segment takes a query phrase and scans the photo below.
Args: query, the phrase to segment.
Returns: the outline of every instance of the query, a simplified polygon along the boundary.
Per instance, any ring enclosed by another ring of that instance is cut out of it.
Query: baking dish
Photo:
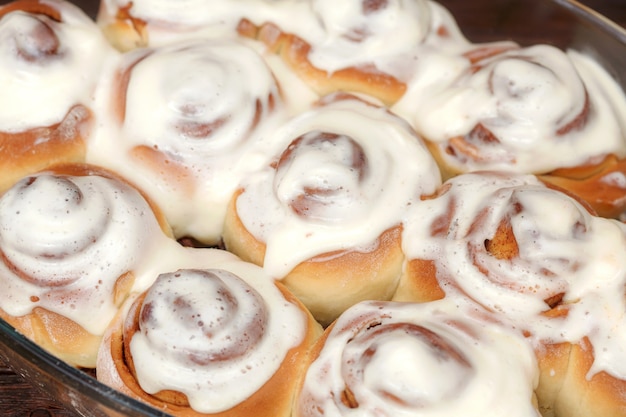
[[[529,0],[525,1],[505,0],[474,2],[459,0],[440,0],[455,16],[462,30],[469,39],[476,42],[511,39],[523,44],[548,43],[564,48],[573,48],[590,55],[597,59],[622,86],[626,85],[626,31],[605,18],[577,2],[565,0]],[[0,320],[0,357],[16,371],[34,385],[46,392],[59,403],[81,415],[88,416],[166,416],[160,412],[110,389],[96,381],[93,375],[73,368],[50,355],[13,330],[8,324]],[[96,0],[75,1],[91,16],[95,16],[99,4]]]

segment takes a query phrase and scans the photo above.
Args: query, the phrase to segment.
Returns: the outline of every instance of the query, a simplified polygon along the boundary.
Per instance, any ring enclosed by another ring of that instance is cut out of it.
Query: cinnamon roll
[[[267,161],[265,139],[275,124],[283,118],[286,111],[279,89],[270,70],[255,50],[234,39],[183,42],[158,48],[143,48],[127,52],[108,74],[109,88],[103,88],[104,100],[111,110],[108,130],[89,142],[87,160],[119,172],[139,185],[163,210],[177,237],[191,237],[207,245],[219,244],[227,204],[242,178],[249,172]]]
[[[594,385],[609,375],[613,386],[624,387],[624,371],[613,363],[626,346],[620,335],[625,302],[624,292],[626,264],[626,228],[623,223],[597,216],[585,204],[563,192],[547,187],[534,176],[482,172],[460,175],[447,181],[435,197],[415,205],[404,226],[404,247],[409,264],[414,264],[404,276],[394,299],[403,301],[425,298],[419,291],[436,281],[443,298],[468,298],[509,321],[524,332],[535,349],[541,372],[537,393],[541,409],[550,412],[567,404],[582,404],[573,400],[583,395],[589,408],[577,415],[595,415],[589,410],[597,407],[603,400],[583,394],[588,389],[603,392],[604,388]],[[605,395],[612,398],[610,405],[615,411],[626,404],[614,391]],[[565,389],[574,380],[579,390],[569,392]],[[568,412],[557,412],[557,416],[573,415]]]
[[[496,321],[483,311],[443,300],[429,303],[362,302],[348,309],[325,332],[315,345],[308,370],[299,386],[293,417],[334,416],[451,416],[458,415],[482,417],[495,416],[538,416],[533,391],[537,381],[537,366],[532,350],[521,334]]]
[[[72,165],[31,175],[18,182],[0,197],[0,286],[3,290],[0,296],[0,316],[27,337],[71,365],[88,368],[95,367],[97,349],[103,333],[119,307],[137,284],[138,273],[150,252],[165,240],[170,240],[167,224],[137,189],[112,174],[94,167]]]
[[[275,53],[301,78],[322,96],[337,91],[366,94],[379,99],[386,104],[394,103],[404,94],[415,63],[425,54],[446,49],[455,49],[468,43],[460,32],[452,15],[441,4],[427,0],[406,0],[370,1],[356,0],[342,1],[341,5],[328,0],[311,0],[296,2],[285,1],[276,3],[287,6],[273,8],[275,14],[256,16],[252,13],[245,14],[239,25],[239,35],[259,40]]]
[[[416,100],[412,109],[406,106],[394,110],[411,120],[417,131],[422,134],[439,163],[446,178],[462,173],[480,170],[505,170],[520,173],[551,174],[549,178],[563,174],[559,169],[574,169],[570,176],[585,177],[585,172],[578,173],[579,166],[586,170],[599,170],[598,165],[605,157],[613,156],[621,160],[626,154],[626,104],[622,90],[606,72],[588,58],[576,52],[566,52],[548,45],[536,45],[522,48],[505,48],[502,53],[489,54],[485,57],[468,58],[466,68],[444,88],[431,90],[432,94],[424,94]],[[623,178],[624,173],[622,165],[614,165],[601,179],[583,179],[587,185],[576,188],[582,198],[595,205],[595,198],[589,195],[597,183],[611,183],[613,177]],[[624,201],[616,201],[617,211],[624,210]],[[612,185],[623,193],[624,188],[614,181]],[[568,182],[558,182],[562,187],[569,187]]]
[[[86,141],[90,136],[95,124],[93,96],[98,83],[100,68],[113,51],[93,21],[80,9],[71,3],[58,0],[19,0],[0,6],[0,82],[3,92],[3,99],[0,104],[0,192],[7,189],[22,177],[57,163],[84,161]]]
[[[354,97],[339,94],[326,97],[313,109],[295,117],[276,130],[271,140],[273,162],[266,167],[250,174],[232,200],[226,215],[224,241],[227,249],[250,261],[263,266],[273,277],[280,280],[302,300],[320,322],[327,324],[355,302],[367,299],[389,299],[395,290],[403,261],[400,238],[402,215],[407,206],[424,194],[432,193],[440,182],[440,176],[435,163],[420,139],[405,122],[386,110]]]
[[[191,38],[218,37],[228,37],[236,34],[236,26],[245,7],[250,7],[252,2],[243,0],[195,1],[182,2],[163,0],[102,0],[96,18],[98,24],[107,38],[118,50],[125,51],[140,47],[151,47],[164,45]]]
[[[161,273],[147,290],[129,301],[107,332],[98,357],[97,377],[103,382],[127,394],[174,416],[290,416],[296,383],[303,371],[309,348],[320,335],[322,330],[302,304],[282,286],[271,279],[257,266],[235,258],[215,259],[209,251],[204,254],[204,268],[187,268]]]

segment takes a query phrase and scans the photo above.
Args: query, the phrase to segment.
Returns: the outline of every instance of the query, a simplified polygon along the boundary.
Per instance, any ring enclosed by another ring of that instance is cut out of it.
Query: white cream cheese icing
[[[442,79],[438,89],[430,86],[431,95],[423,95],[429,91],[425,88],[417,89],[417,94],[411,96],[419,102],[398,104],[399,113],[411,120],[417,131],[439,147],[442,160],[456,172],[465,172],[488,169],[513,171],[523,173],[544,173],[559,168],[585,164],[594,157],[612,153],[622,157],[626,151],[623,109],[626,102],[621,89],[608,74],[577,52],[568,53],[548,45],[535,45],[524,48],[514,48],[473,64],[456,61],[458,75]],[[466,150],[452,141],[456,138],[463,140]],[[456,62],[451,57],[442,62]]]
[[[152,1],[140,0],[129,1],[125,0],[103,0],[96,21],[106,32],[117,24],[118,13],[121,9],[131,18],[141,23],[140,33],[147,38],[142,40],[147,44],[142,46],[158,47],[184,40],[211,38],[232,37],[236,35],[238,25],[243,18],[262,23],[267,22],[286,22],[302,29],[306,26],[309,30],[316,26],[307,9],[307,1],[297,0],[225,0],[207,2],[200,0],[169,1],[165,0]]]
[[[146,392],[153,393],[166,389],[172,389],[186,394],[193,409],[199,412],[214,413],[229,409],[243,401],[262,387],[280,367],[289,350],[301,342],[305,331],[306,318],[303,312],[286,299],[260,267],[234,259],[212,261],[211,254],[206,253],[203,269],[183,269],[161,274],[150,288],[143,302],[140,329],[131,339],[130,346],[139,384]]]
[[[446,9],[438,3],[423,0],[415,1],[394,0],[368,4],[359,0],[342,1],[340,5],[328,0],[316,0],[311,2],[311,9],[322,27],[317,37],[302,31],[295,32],[309,42],[312,47],[308,57],[312,64],[331,73],[343,68],[374,65],[377,69],[406,82],[414,70],[417,62],[425,57],[428,51],[455,50],[466,43],[456,25],[455,21]]]
[[[0,296],[0,307],[10,315],[19,316],[30,313],[34,307],[42,307],[71,319],[92,334],[101,335],[119,307],[119,300],[114,300],[114,290],[118,278],[140,266],[154,247],[165,236],[145,199],[134,189],[119,181],[99,176],[64,176],[43,173],[20,181],[0,198],[0,246],[5,262],[0,263],[0,284],[3,290]]]
[[[625,344],[622,336],[626,306],[623,290],[626,283],[626,228],[621,222],[594,216],[569,196],[546,187],[533,176],[496,173],[476,173],[457,176],[446,183],[448,190],[438,197],[415,205],[404,226],[404,248],[409,259],[433,259],[437,267],[437,276],[444,291],[452,296],[468,296],[489,309],[503,315],[519,328],[529,331],[534,342],[578,342],[587,335],[595,349],[594,373],[602,369],[622,379],[626,377],[626,368],[616,358],[623,353]],[[510,224],[520,253],[510,260],[497,258],[486,251],[485,242],[493,238],[502,222]],[[565,317],[551,318],[541,314],[553,307],[546,301],[555,296],[562,296],[559,304],[569,312]]]
[[[438,3],[427,0],[391,0],[379,2],[365,2],[358,0],[345,0],[339,3],[325,0],[283,0],[279,1],[259,0],[243,0],[206,3],[191,0],[175,3],[164,1],[148,2],[134,1],[128,11],[131,16],[144,22],[150,46],[157,46],[186,38],[232,36],[243,19],[248,20],[257,25],[274,24],[281,32],[297,36],[311,46],[308,58],[315,67],[331,73],[344,68],[372,66],[403,81],[409,78],[417,61],[422,59],[427,51],[455,50],[470,43],[463,37],[451,13]],[[99,23],[104,26],[113,22],[116,11],[132,4],[127,1],[106,0],[98,16]]]
[[[271,141],[275,163],[248,176],[242,184],[243,193],[238,196],[236,206],[238,215],[246,228],[258,239],[266,244],[265,268],[275,277],[283,277],[297,264],[315,256],[338,250],[368,250],[385,230],[399,224],[406,207],[423,194],[432,193],[441,182],[439,171],[420,138],[401,120],[384,109],[354,98],[333,99],[334,95],[320,106],[295,117],[276,130]]]
[[[100,68],[104,61],[115,53],[95,24],[81,9],[71,3],[48,0],[41,0],[42,4],[58,10],[61,20],[57,21],[43,14],[24,11],[11,11],[0,18],[0,81],[5,99],[0,101],[0,131],[14,133],[37,127],[48,126],[61,122],[71,108],[79,103],[91,109],[95,88],[99,81]]]
[[[101,100],[104,106],[117,106],[116,93],[124,97],[122,120],[118,120],[116,107],[109,111],[111,122],[89,143],[87,160],[116,170],[134,181],[147,191],[162,209],[177,236],[191,236],[205,243],[216,244],[220,239],[227,202],[245,174],[267,162],[266,144],[268,133],[285,115],[286,110],[273,75],[259,54],[253,49],[235,40],[220,39],[206,42],[191,41],[158,48],[137,50],[126,53],[110,72],[110,80],[103,85]],[[148,167],[136,153],[138,146],[169,160]],[[128,85],[114,83],[119,71],[128,76]]]
[[[309,367],[296,402],[295,417],[326,416],[447,416],[458,415],[482,417],[493,416],[540,416],[532,403],[533,393],[538,378],[537,365],[532,350],[521,334],[493,321],[467,304],[448,299],[424,304],[381,302],[361,302],[343,313],[331,329],[318,356]]]

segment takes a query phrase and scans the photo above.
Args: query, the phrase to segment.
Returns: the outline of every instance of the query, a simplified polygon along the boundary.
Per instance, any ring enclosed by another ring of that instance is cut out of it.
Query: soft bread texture
[[[141,19],[133,17],[130,11],[131,4],[113,11],[109,11],[106,1],[101,1],[99,8],[99,19],[98,24],[102,29],[103,33],[114,47],[121,51],[128,51],[136,48],[145,47],[149,45],[148,35],[145,21]]]
[[[441,299],[445,297],[445,293],[439,284],[436,274],[436,266],[433,260],[407,259],[405,262],[402,274],[395,292],[392,298],[393,301],[404,302],[428,302]]]
[[[78,107],[70,110],[63,121],[55,125],[32,129],[24,132],[14,133],[0,132],[0,170],[3,174],[0,181],[0,191],[5,191],[18,181],[25,176],[47,168],[53,165],[63,163],[84,162],[86,154],[86,140],[93,121],[90,111],[83,107]],[[42,136],[47,139],[42,141]]]
[[[599,216],[611,218],[620,218],[626,208],[626,196],[620,180],[626,171],[626,160],[615,155],[611,154],[598,163],[590,163],[576,167],[559,169],[547,174],[538,176],[542,181],[561,188],[584,200]]]
[[[0,309],[0,317],[12,326],[20,333],[51,354],[72,366],[93,369],[95,366],[97,353],[103,337],[88,332],[81,326],[61,315],[40,308],[36,308],[29,314],[17,317],[10,315]]]
[[[393,2],[366,2],[351,0],[344,1],[340,10],[332,1],[317,0],[306,3],[298,4],[282,13],[258,14],[245,13],[238,24],[238,32],[242,36],[261,41],[270,53],[277,54],[291,70],[322,96],[337,91],[366,94],[388,105],[395,103],[404,95],[409,87],[412,71],[419,66],[418,60],[428,59],[432,50],[460,50],[467,44],[451,15],[437,3],[429,1]],[[296,18],[301,24],[294,25]]]
[[[401,228],[397,227],[386,231],[378,238],[373,250],[368,252],[348,251],[341,251],[319,255],[299,264],[286,275],[277,279],[292,291],[304,304],[318,321],[324,325],[328,325],[350,306],[360,301],[376,299],[381,300],[389,300],[396,291],[404,258],[400,240]],[[236,205],[237,195],[231,202],[227,216],[224,237],[224,243],[228,250],[257,265],[263,265],[265,253],[265,244],[257,239],[246,229],[237,215]]]
[[[626,404],[623,399],[626,388],[625,381],[615,377],[603,371],[589,375],[594,361],[594,348],[586,338],[575,344],[566,344],[550,345],[541,350],[537,354],[542,375],[537,394],[541,400],[543,415],[548,417],[557,416],[571,416],[575,417],[594,416],[623,415],[626,411]]]

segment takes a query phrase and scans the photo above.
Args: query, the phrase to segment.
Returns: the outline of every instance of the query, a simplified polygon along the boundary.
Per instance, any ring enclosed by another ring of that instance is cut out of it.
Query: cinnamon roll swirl
[[[271,72],[257,52],[241,43],[231,39],[183,42],[167,47],[138,49],[125,54],[109,75],[111,86],[103,100],[111,104],[111,122],[108,131],[89,143],[87,158],[89,162],[108,167],[131,179],[147,192],[163,210],[177,237],[191,237],[207,245],[219,243],[227,204],[245,173],[266,162],[264,141],[268,131],[282,118],[285,111],[278,86]]]
[[[449,416],[458,415],[482,417],[493,416],[540,416],[535,405],[533,390],[537,380],[537,366],[532,350],[521,334],[495,321],[485,313],[443,300],[429,303],[362,302],[348,309],[325,332],[315,345],[308,369],[299,387],[294,409],[294,417],[333,416]]]
[[[3,92],[3,99],[0,103],[0,192],[6,190],[23,176],[45,168],[56,163],[84,161],[86,142],[92,133],[95,123],[93,96],[98,82],[101,66],[113,51],[93,21],[78,7],[68,2],[57,0],[19,0],[0,6],[0,82]]]
[[[18,182],[0,197],[0,286],[3,290],[0,296],[0,316],[22,333],[45,349],[74,366],[90,368],[95,367],[97,349],[103,333],[119,307],[136,285],[137,271],[141,268],[149,253],[165,239],[169,239],[167,225],[139,191],[119,178],[103,170],[86,166],[67,166],[29,176]]]
[[[239,34],[258,40],[280,56],[285,63],[322,96],[338,91],[366,94],[379,99],[386,104],[394,103],[405,93],[408,81],[418,56],[427,51],[448,49],[467,44],[450,13],[438,3],[427,0],[398,0],[374,1],[353,0],[344,1],[340,4],[327,0],[313,0],[296,2],[282,2],[291,7],[274,8],[274,16],[246,14],[239,25]]]
[[[400,244],[401,222],[404,209],[421,195],[434,191],[440,182],[440,176],[435,163],[420,139],[405,122],[386,110],[351,96],[331,95],[320,102],[317,107],[293,118],[276,131],[272,139],[273,163],[250,175],[232,200],[227,212],[224,236],[226,248],[244,258],[264,267],[272,276],[280,280],[302,300],[320,322],[327,324],[355,302],[367,299],[387,299],[393,294],[401,268],[403,257]]]
[[[290,416],[296,381],[303,371],[309,348],[322,332],[321,327],[292,294],[272,280],[257,266],[232,258],[216,261],[206,252],[204,268],[181,269],[160,274],[148,290],[128,302],[105,336],[98,358],[97,376],[103,382],[133,397],[175,416],[203,416],[208,415],[231,416]]]
[[[587,185],[576,188],[582,198],[595,205],[592,189],[603,180],[585,178],[585,172],[578,172],[580,166],[586,170],[599,170],[598,165],[605,157],[612,156],[621,160],[626,154],[626,103],[621,89],[605,71],[587,58],[576,52],[565,52],[549,45],[536,45],[522,48],[508,48],[502,52],[468,60],[467,68],[446,87],[422,97],[409,114],[406,109],[398,111],[412,121],[417,131],[423,135],[440,164],[445,177],[478,170],[504,170],[521,173],[552,174],[549,178],[563,174],[559,168],[573,169],[569,176],[582,178]],[[622,165],[615,165],[603,175],[604,181],[609,183],[612,176],[624,177]],[[617,211],[624,209],[624,202],[616,198]],[[562,187],[569,187],[569,182],[558,182]],[[613,185],[617,189],[623,193],[623,186]]]
[[[589,389],[604,391],[593,381],[602,381],[609,374],[613,386],[624,387],[623,367],[613,364],[626,345],[619,334],[626,300],[624,294],[626,263],[626,227],[618,221],[597,216],[583,203],[558,190],[548,188],[534,176],[483,172],[460,175],[446,182],[437,196],[419,203],[404,225],[404,245],[409,265],[394,299],[403,301],[424,298],[420,290],[435,281],[444,298],[468,298],[509,321],[524,332],[535,349],[541,372],[537,393],[540,407],[547,412],[575,403],[574,398]],[[626,404],[614,391],[606,396],[612,398],[611,406],[615,411]],[[580,389],[566,395],[564,388],[571,378],[575,379]],[[588,403],[600,403],[599,398],[585,395]],[[575,415],[593,415],[590,411]]]

